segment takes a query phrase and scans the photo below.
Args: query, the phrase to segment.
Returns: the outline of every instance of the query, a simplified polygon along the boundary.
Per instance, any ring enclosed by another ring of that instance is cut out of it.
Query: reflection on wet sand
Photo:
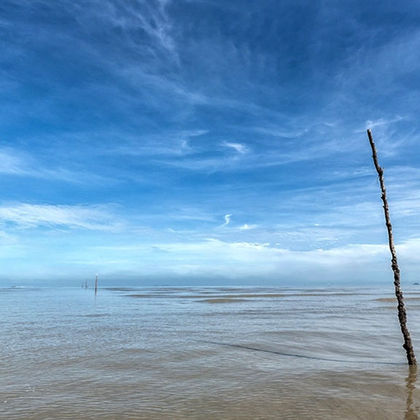
[[[225,297],[227,298],[217,298],[203,299],[199,300],[199,302],[206,303],[231,303],[242,302],[246,302],[250,299],[235,298],[231,298]]]
[[[416,386],[417,372],[407,369],[394,303],[375,300],[389,298],[394,290],[365,290],[361,293],[354,289],[308,289],[262,288],[149,287],[102,289],[96,300],[84,290],[19,290],[0,294],[0,317],[2,321],[2,343],[0,347],[0,417],[10,420],[57,418],[63,419],[86,418],[93,419],[168,420],[259,419],[322,420],[337,419],[418,420],[420,395]],[[420,348],[420,306],[414,301],[407,311],[415,348]],[[139,299],[127,298],[128,294],[138,295]]]
[[[406,380],[407,396],[406,405],[405,420],[418,420],[418,416],[416,412],[416,408],[414,405],[414,400],[413,395],[416,388],[417,374],[417,366],[409,366],[409,372]]]
[[[386,298],[379,298],[375,299],[376,301],[381,302],[397,302],[397,299],[394,297],[390,297]],[[420,299],[420,297],[405,297],[405,299],[403,300],[410,301],[419,301]]]

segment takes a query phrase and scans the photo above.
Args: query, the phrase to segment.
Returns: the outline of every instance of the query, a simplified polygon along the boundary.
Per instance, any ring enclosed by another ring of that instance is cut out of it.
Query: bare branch
[[[403,346],[406,351],[408,363],[410,365],[416,365],[416,359],[409,332],[407,326],[407,319],[402,290],[400,286],[400,272],[398,264],[396,251],[395,249],[387,199],[386,190],[384,182],[383,171],[378,162],[375,144],[370,129],[368,129],[367,133],[372,150],[372,157],[378,175],[381,191],[381,199],[382,197],[386,225],[388,233],[389,247],[392,256],[391,265],[394,275],[394,280],[395,292],[398,304],[398,316],[401,330],[404,340]]]

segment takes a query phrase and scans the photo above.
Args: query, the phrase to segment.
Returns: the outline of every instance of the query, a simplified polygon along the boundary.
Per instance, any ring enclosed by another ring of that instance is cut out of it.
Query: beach
[[[92,289],[27,287],[23,288],[2,288],[0,294],[1,330],[0,419],[216,419],[418,419],[420,399],[416,372],[408,370],[391,287],[376,288],[178,287],[100,288],[96,299]],[[415,348],[420,348],[420,289],[412,286],[406,290],[408,319]]]

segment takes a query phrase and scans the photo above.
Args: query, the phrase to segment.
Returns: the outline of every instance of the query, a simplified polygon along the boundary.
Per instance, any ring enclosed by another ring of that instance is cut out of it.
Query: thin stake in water
[[[98,276],[96,273],[95,282],[95,296],[97,295],[98,283]]]
[[[383,175],[383,170],[379,165],[374,141],[370,129],[368,129],[367,133],[372,150],[372,157],[378,175],[381,191],[381,199],[382,197],[386,225],[388,233],[389,247],[392,256],[391,265],[394,275],[394,280],[395,292],[398,304],[398,315],[401,331],[403,335],[404,341],[403,347],[406,351],[408,364],[414,366],[417,364],[411,340],[410,334],[407,327],[407,319],[402,290],[400,286],[400,272],[397,260],[397,256],[394,244],[392,229],[390,218],[386,192]]]

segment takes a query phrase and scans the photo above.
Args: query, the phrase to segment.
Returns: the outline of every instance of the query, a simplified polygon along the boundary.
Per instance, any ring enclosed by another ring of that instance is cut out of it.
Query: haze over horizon
[[[393,283],[378,184],[365,129],[372,128],[387,186],[395,238],[398,248],[403,284],[419,281],[420,229],[420,150],[419,146],[420,4],[414,2],[354,1],[346,2],[179,0],[122,1],[4,0],[0,6],[1,55],[0,172],[0,284],[40,281],[55,284],[75,284],[98,273],[106,284],[186,284],[333,285]]]

